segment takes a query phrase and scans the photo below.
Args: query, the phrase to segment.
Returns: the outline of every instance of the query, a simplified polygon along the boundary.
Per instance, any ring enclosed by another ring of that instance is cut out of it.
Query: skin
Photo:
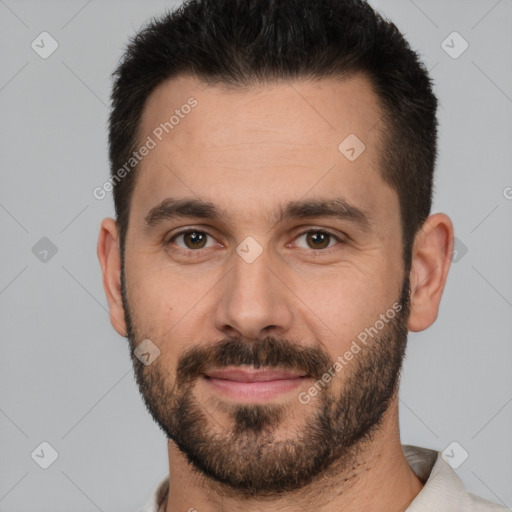
[[[364,76],[354,76],[341,82],[328,79],[315,82],[300,81],[234,90],[205,84],[185,76],[162,83],[151,95],[145,107],[140,129],[142,141],[192,95],[199,103],[142,161],[132,199],[126,245],[125,275],[133,323],[139,333],[157,341],[161,352],[157,363],[168,372],[169,386],[174,382],[178,359],[190,345],[206,346],[229,336],[253,340],[273,335],[308,346],[320,346],[333,360],[348,350],[351,342],[364,328],[372,325],[398,298],[404,276],[398,194],[383,181],[378,171],[380,112],[378,100]],[[398,418],[398,397],[394,395],[371,442],[364,445],[358,455],[356,469],[342,469],[333,477],[324,476],[298,492],[269,500],[256,496],[246,500],[195,471],[172,440],[168,442],[171,499],[166,506],[166,512],[194,509],[202,512],[255,511],[403,511],[424,486],[410,468],[401,449]],[[435,322],[453,251],[453,226],[446,214],[431,214],[415,237],[410,274],[411,310],[407,325],[410,331],[422,331]],[[97,248],[113,327],[122,337],[128,334],[121,292],[121,265],[118,230],[113,218],[102,221]],[[349,221],[321,217],[276,223],[270,215],[279,203],[310,198],[342,198],[368,213],[371,223],[367,231]],[[144,229],[144,220],[150,209],[168,197],[209,199],[230,213],[228,223],[194,218],[167,220],[149,231]],[[307,382],[300,389],[272,400],[287,407],[290,413],[275,432],[276,439],[284,439],[315,410],[298,403],[296,394],[311,387]],[[184,250],[178,254],[165,245],[173,233],[188,227],[204,230],[211,236],[201,256],[193,258],[182,237],[174,242]],[[191,390],[195,399],[220,426],[230,422],[212,390],[199,383]],[[322,251],[310,247],[302,234],[319,227],[347,240]],[[352,132],[367,146],[364,152],[352,163],[339,152],[338,145]],[[237,246],[249,235],[261,245],[262,254],[250,265],[236,253]],[[351,369],[349,365],[335,380],[333,387],[339,390]],[[227,404],[234,399],[221,398]]]

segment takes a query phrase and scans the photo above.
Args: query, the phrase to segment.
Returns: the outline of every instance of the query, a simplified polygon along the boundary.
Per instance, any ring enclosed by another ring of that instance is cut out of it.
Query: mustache
[[[185,352],[178,361],[176,378],[178,386],[189,383],[211,369],[231,366],[248,365],[257,368],[276,368],[290,370],[300,370],[316,380],[321,378],[322,376],[332,364],[330,357],[323,351],[317,348],[298,346],[285,340],[269,337],[249,343],[236,339],[226,339],[219,342],[214,345],[201,347],[194,347]]]

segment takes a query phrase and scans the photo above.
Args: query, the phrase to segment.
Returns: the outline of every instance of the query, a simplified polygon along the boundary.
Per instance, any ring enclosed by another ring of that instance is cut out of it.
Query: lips
[[[258,403],[275,399],[282,395],[288,394],[299,387],[309,378],[307,374],[295,371],[270,369],[256,369],[252,367],[242,367],[238,366],[212,370],[205,373],[203,381],[211,391],[227,399],[234,400],[239,403]]]
[[[306,373],[300,373],[282,370],[256,369],[225,368],[210,371],[206,373],[206,377],[246,383],[296,379],[305,377]]]

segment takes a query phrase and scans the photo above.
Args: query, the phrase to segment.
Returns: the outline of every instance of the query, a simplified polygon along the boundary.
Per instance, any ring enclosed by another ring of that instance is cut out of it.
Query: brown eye
[[[206,234],[197,231],[193,231],[184,234],[184,238],[185,244],[189,248],[203,248],[206,242]],[[187,244],[190,243],[190,245]]]
[[[328,247],[331,236],[327,233],[318,231],[312,231],[307,234],[306,239],[308,243],[312,248],[319,249],[323,249]]]
[[[188,230],[175,235],[170,239],[168,243],[171,244],[175,243],[176,240],[181,238],[183,240],[182,244],[176,244],[179,248],[184,249],[188,249],[192,250],[197,249],[202,249],[206,247],[207,239],[209,236],[208,234],[202,231],[194,230]]]
[[[301,240],[299,239],[305,238],[306,247],[301,247],[305,249],[309,249],[318,250],[327,249],[343,241],[335,235],[325,231],[321,230],[311,230],[306,232],[299,235],[296,240]]]

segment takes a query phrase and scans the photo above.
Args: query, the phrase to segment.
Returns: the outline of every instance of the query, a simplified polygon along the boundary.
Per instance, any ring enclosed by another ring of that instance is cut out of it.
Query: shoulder
[[[470,512],[512,512],[512,509],[508,508],[508,507],[491,502],[481,497],[468,492],[467,494],[469,503],[471,504]]]
[[[443,456],[442,452],[436,450],[410,445],[401,445],[409,465],[414,472],[425,485],[407,509],[407,512],[423,512],[434,510],[442,512],[512,512],[510,508],[489,501],[468,491],[460,478],[452,467]]]

